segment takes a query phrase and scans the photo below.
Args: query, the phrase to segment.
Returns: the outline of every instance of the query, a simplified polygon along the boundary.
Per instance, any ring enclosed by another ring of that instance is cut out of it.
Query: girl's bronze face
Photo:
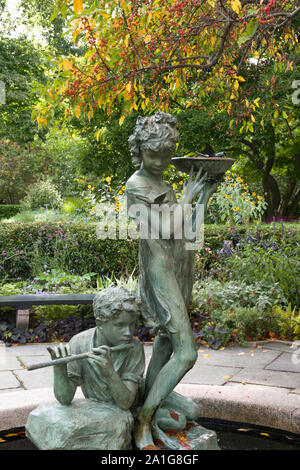
[[[143,168],[147,170],[151,174],[155,176],[162,174],[165,169],[169,166],[173,153],[171,150],[162,149],[162,150],[155,151],[147,149],[148,150],[142,150],[142,154]]]

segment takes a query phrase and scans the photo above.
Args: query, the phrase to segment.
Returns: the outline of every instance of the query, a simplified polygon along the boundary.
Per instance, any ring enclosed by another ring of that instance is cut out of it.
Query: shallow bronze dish
[[[199,170],[201,168],[210,176],[216,178],[223,176],[226,171],[229,170],[235,161],[235,160],[230,158],[216,157],[176,157],[172,158],[171,162],[178,170],[189,174],[193,166],[195,171]]]

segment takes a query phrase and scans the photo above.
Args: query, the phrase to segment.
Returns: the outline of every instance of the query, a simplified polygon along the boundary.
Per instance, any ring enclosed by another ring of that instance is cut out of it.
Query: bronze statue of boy
[[[66,363],[54,365],[54,394],[59,403],[53,404],[42,404],[30,414],[26,426],[26,435],[41,449],[100,449],[117,450],[131,448],[131,436],[133,428],[135,410],[138,404],[139,392],[145,368],[145,360],[143,344],[133,336],[136,323],[142,307],[141,302],[134,293],[120,287],[109,287],[96,294],[93,303],[96,327],[82,332],[74,336],[68,344],[47,347],[53,361],[64,358]],[[72,401],[79,385],[86,400]],[[84,353],[88,353],[86,359],[70,360]]]

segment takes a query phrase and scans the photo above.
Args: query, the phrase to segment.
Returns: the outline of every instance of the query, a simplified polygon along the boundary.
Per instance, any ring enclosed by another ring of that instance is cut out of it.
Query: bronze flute
[[[29,371],[41,368],[57,365],[65,364],[72,361],[77,360],[88,358],[92,351],[91,352],[81,353],[83,354],[72,355],[56,359],[46,362],[31,365],[27,367],[28,372]],[[110,348],[110,351],[113,352],[119,351],[132,348],[135,345],[131,343],[128,344],[118,345]]]

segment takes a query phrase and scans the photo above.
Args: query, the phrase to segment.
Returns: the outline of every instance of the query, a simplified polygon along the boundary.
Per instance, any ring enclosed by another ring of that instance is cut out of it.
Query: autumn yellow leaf
[[[66,59],[60,64],[59,69],[60,71],[63,66],[66,70],[71,70],[73,66],[72,62],[70,62],[70,61]]]
[[[234,89],[237,91],[239,87],[239,83],[238,80],[235,80],[234,83]]]
[[[73,0],[73,6],[75,14],[80,14],[82,12],[83,8],[83,0]]]
[[[121,126],[125,118],[125,117],[126,116],[122,115],[119,120],[119,125]]]
[[[74,32],[73,35],[73,42],[75,45],[77,37],[79,33],[79,30],[78,30]]]
[[[101,129],[99,129],[95,134],[95,135],[97,142],[99,142],[100,132],[101,134]]]
[[[128,34],[127,34],[124,41],[126,46],[127,47],[128,47],[129,39],[130,39],[130,35]]]
[[[144,41],[147,45],[151,40],[152,39],[151,35],[147,35],[144,39]]]
[[[235,13],[237,13],[239,15],[241,11],[242,7],[240,0],[232,0],[231,3],[231,7]]]
[[[110,18],[108,14],[99,10],[98,9],[98,13],[105,18],[108,19]]]
[[[79,118],[81,110],[80,107],[80,105],[76,105],[75,110],[75,114],[77,118]]]
[[[177,77],[175,84],[175,89],[178,89],[180,87],[181,83],[180,79],[178,78]]]

